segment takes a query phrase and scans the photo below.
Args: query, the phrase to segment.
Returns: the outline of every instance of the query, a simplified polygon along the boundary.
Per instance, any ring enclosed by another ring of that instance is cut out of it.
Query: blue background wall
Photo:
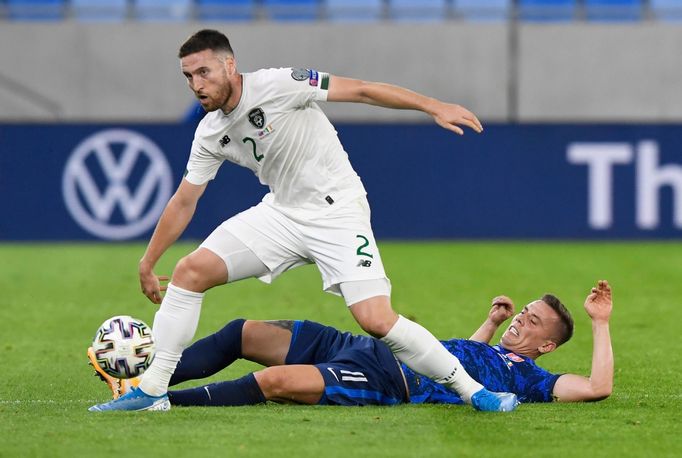
[[[658,193],[660,221],[653,229],[643,229],[636,224],[637,156],[642,141],[652,141],[658,146],[660,166],[682,182],[681,125],[488,125],[482,136],[468,132],[462,138],[431,125],[363,125],[337,125],[340,137],[356,169],[364,181],[372,207],[374,229],[378,238],[673,238],[682,236],[682,229],[673,223],[675,199],[672,186],[661,186]],[[89,232],[77,223],[66,207],[62,192],[62,182],[67,160],[79,144],[89,136],[110,128],[127,129],[143,135],[158,145],[168,161],[172,172],[172,190],[176,187],[183,173],[194,129],[191,125],[37,125],[0,125],[0,240],[95,240],[105,238]],[[226,162],[202,199],[195,218],[183,237],[202,239],[221,221],[259,201],[266,191],[250,171]],[[576,142],[602,144],[615,142],[632,148],[632,161],[613,166],[609,199],[612,203],[612,222],[609,227],[598,229],[589,224],[588,165],[571,163],[567,157],[568,146]],[[125,182],[134,194],[150,162],[141,155]],[[84,163],[101,194],[105,192],[109,182],[94,157]],[[119,206],[101,223],[123,225],[128,221]],[[122,146],[112,145],[111,150],[117,160],[121,157]],[[133,237],[141,240],[150,236],[153,227]],[[156,190],[148,195],[150,203],[160,191]],[[87,211],[87,206],[81,192],[78,197]]]

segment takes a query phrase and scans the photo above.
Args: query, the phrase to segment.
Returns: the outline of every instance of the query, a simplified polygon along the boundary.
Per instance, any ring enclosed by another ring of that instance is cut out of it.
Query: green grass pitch
[[[393,283],[393,303],[397,311],[419,321],[440,338],[468,337],[487,314],[491,297],[500,294],[510,295],[519,307],[547,292],[555,293],[571,308],[577,324],[574,339],[554,353],[540,358],[540,364],[552,371],[589,374],[592,344],[590,323],[582,307],[584,297],[597,279],[608,278],[614,289],[614,310],[611,326],[616,365],[614,395],[600,403],[524,405],[511,414],[482,414],[462,406],[409,406],[361,408],[268,405],[238,408],[175,408],[168,413],[131,413],[91,414],[86,408],[107,398],[107,392],[86,364],[85,350],[100,323],[114,314],[131,314],[152,323],[156,308],[139,293],[136,268],[144,247],[138,244],[0,244],[0,457],[35,456],[322,456],[415,456],[524,456],[643,457],[682,456],[682,364],[680,339],[682,312],[682,244],[678,243],[385,243],[381,245],[384,262]],[[359,332],[341,299],[322,292],[318,271],[311,265],[288,273],[269,286],[252,279],[208,292],[196,339],[236,317],[259,319],[307,318]],[[183,243],[167,252],[156,273],[169,273],[178,258],[194,247]],[[212,379],[234,378],[258,366],[240,362]]]

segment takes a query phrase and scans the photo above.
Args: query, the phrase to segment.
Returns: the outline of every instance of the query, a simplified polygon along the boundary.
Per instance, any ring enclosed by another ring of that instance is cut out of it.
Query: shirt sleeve
[[[328,91],[330,76],[328,73],[318,71],[313,69],[297,68],[283,68],[277,70],[276,77],[276,84],[279,94],[282,98],[282,104],[291,108],[304,108],[316,101],[326,101],[328,96]]]
[[[192,143],[190,155],[186,168],[185,179],[189,182],[195,185],[202,185],[215,178],[216,174],[224,159],[211,152],[203,146],[196,136]]]
[[[518,387],[517,394],[521,402],[553,402],[553,389],[556,382],[561,374],[553,374],[536,365],[532,364],[523,370],[523,376],[517,381]]]

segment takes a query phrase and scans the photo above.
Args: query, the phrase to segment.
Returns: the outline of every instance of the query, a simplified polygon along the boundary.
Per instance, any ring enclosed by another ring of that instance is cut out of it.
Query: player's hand
[[[167,282],[170,278],[167,276],[157,276],[152,269],[140,267],[139,274],[141,289],[142,293],[151,301],[156,304],[160,304],[162,299],[161,292],[166,291],[167,287],[166,285],[162,285],[161,282]]]
[[[501,325],[505,321],[514,315],[515,309],[513,302],[509,297],[503,296],[498,296],[493,299],[491,309],[487,318],[497,326]]]
[[[592,288],[590,293],[587,297],[584,304],[585,310],[592,320],[596,322],[608,322],[612,311],[612,294],[610,286],[606,280],[599,280],[596,286]]]
[[[466,126],[478,133],[483,132],[483,127],[477,116],[467,109],[459,105],[439,102],[436,108],[432,114],[436,123],[442,127],[463,136],[464,132],[460,126]]]

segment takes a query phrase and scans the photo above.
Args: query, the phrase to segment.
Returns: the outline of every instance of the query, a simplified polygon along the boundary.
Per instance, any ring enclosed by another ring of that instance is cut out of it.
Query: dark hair
[[[540,299],[552,308],[560,318],[560,324],[557,331],[557,339],[556,343],[558,347],[572,338],[574,327],[574,322],[570,313],[557,297],[551,294],[546,294]]]
[[[203,29],[190,36],[182,45],[179,50],[178,57],[182,58],[189,55],[209,49],[215,52],[218,51],[226,52],[232,55],[235,55],[228,39],[224,34],[218,31],[209,29]]]

